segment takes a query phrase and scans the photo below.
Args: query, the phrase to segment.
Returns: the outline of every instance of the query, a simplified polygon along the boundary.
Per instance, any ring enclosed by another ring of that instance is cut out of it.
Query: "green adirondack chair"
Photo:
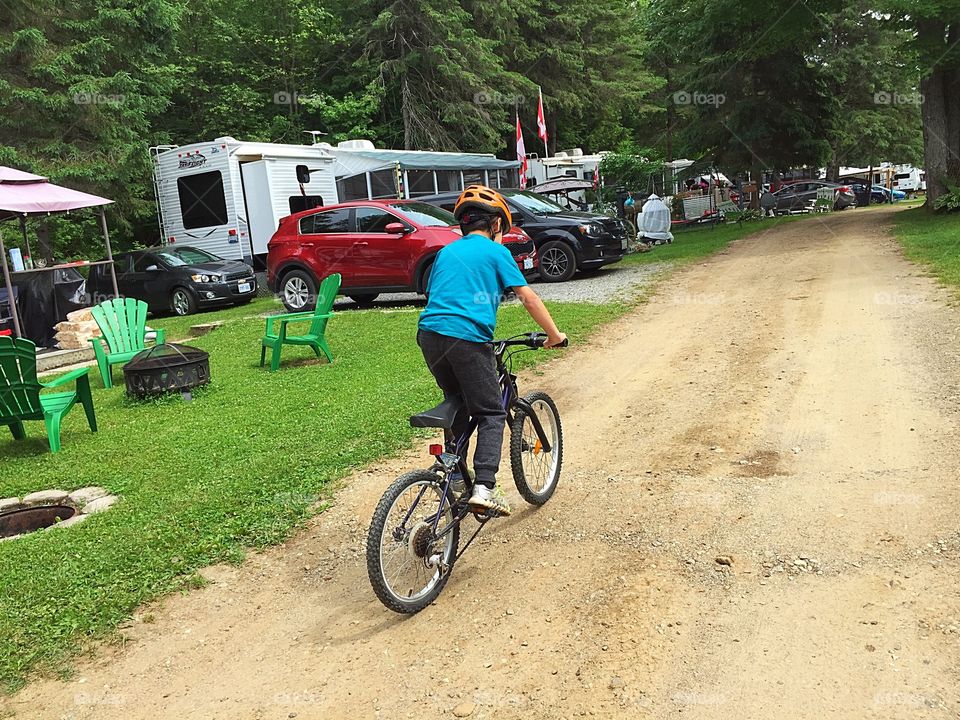
[[[8,425],[15,440],[23,440],[26,436],[23,420],[41,420],[45,422],[51,453],[56,453],[61,449],[60,428],[62,420],[78,400],[83,405],[90,428],[95,433],[97,428],[87,368],[78,369],[49,382],[39,382],[36,371],[36,345],[29,340],[0,337],[0,425]],[[76,391],[41,394],[41,389],[57,388],[75,380]]]
[[[90,309],[102,335],[91,339],[104,387],[112,388],[112,365],[126,363],[145,348],[145,329],[148,307],[146,303],[132,298],[118,298],[105,301]],[[156,334],[156,345],[166,342],[163,330],[157,329]]]
[[[260,365],[264,367],[267,349],[272,348],[271,373],[279,368],[282,345],[310,346],[319,358],[322,351],[330,363],[334,359],[325,338],[325,331],[328,320],[333,316],[332,308],[341,284],[341,274],[332,274],[323,280],[318,291],[316,307],[313,311],[294,313],[266,317],[266,335],[262,338]],[[310,321],[309,331],[302,335],[288,335],[289,323]]]

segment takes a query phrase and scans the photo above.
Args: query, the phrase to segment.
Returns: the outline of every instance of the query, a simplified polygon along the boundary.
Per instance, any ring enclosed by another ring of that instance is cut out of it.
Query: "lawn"
[[[69,673],[71,656],[91,640],[103,639],[139,605],[174,589],[196,585],[196,570],[212,563],[242,560],[247,549],[279,543],[315,511],[334,483],[354,469],[405,449],[415,436],[406,418],[438,400],[438,392],[414,342],[418,308],[337,312],[327,332],[336,361],[330,365],[317,363],[308,349],[285,349],[286,365],[274,375],[259,368],[259,341],[264,324],[259,315],[279,309],[277,301],[267,298],[242,307],[186,318],[165,318],[150,324],[166,328],[169,339],[187,338],[191,324],[225,319],[226,325],[190,343],[209,352],[213,383],[187,404],[178,397],[141,404],[126,399],[121,383],[109,392],[94,377],[94,400],[101,432],[90,434],[79,407],[64,421],[62,453],[49,455],[41,423],[29,423],[27,442],[17,443],[0,433],[0,497],[19,496],[42,489],[73,489],[97,484],[122,497],[119,505],[69,530],[40,532],[0,546],[0,686],[12,692],[35,673]],[[726,246],[731,240],[796,219],[790,218],[679,233],[674,244],[628,258],[626,262],[689,262]],[[582,341],[599,325],[627,311],[627,305],[550,304],[554,317],[573,342]],[[533,329],[521,307],[509,304],[500,311],[499,334],[506,335]],[[540,362],[551,355],[546,352],[521,354],[525,362]]]
[[[330,484],[353,469],[406,448],[414,434],[405,419],[439,400],[414,339],[418,310],[339,312],[327,332],[336,359],[332,365],[296,364],[273,374],[258,368],[262,319],[242,319],[275,308],[274,300],[261,300],[223,313],[229,324],[190,343],[210,352],[213,384],[187,404],[177,398],[144,404],[127,401],[122,386],[105,391],[96,377],[94,395],[100,432],[91,434],[78,407],[64,421],[62,453],[49,455],[41,423],[28,423],[28,441],[15,444],[7,433],[0,437],[0,497],[21,496],[35,490],[100,485],[121,496],[122,503],[70,530],[40,532],[0,546],[0,682],[11,691],[34,671],[64,670],[64,659],[87,638],[103,637],[142,602],[196,581],[195,570],[214,562],[242,560],[245,549],[280,542],[309,515]],[[623,311],[620,306],[552,305],[556,319],[576,343],[593,327]],[[519,306],[502,309],[501,332],[511,334],[531,329],[532,323]],[[176,339],[195,319],[158,321]],[[285,349],[289,360],[313,358],[309,350]]]
[[[914,208],[894,215],[894,233],[902,245],[906,256],[910,259],[926,267],[940,280],[946,284],[955,287],[960,287],[960,214],[955,213],[950,215],[932,214],[921,208]]]

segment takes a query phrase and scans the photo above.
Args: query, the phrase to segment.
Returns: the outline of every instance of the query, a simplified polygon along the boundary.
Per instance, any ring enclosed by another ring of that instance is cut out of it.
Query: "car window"
[[[379,208],[367,207],[361,207],[356,209],[356,216],[357,232],[364,233],[386,233],[385,229],[387,224],[395,222],[400,222],[400,219],[394,215]]]
[[[147,254],[138,257],[135,261],[133,267],[133,272],[144,272],[148,266],[157,265],[157,260],[153,255]]]
[[[542,196],[532,193],[523,191],[521,192],[514,192],[507,194],[508,201],[513,203],[535,214],[546,215],[558,214],[566,211],[563,207],[553,202]]]
[[[189,265],[213,262],[222,259],[218,257],[197,248],[189,247],[182,247],[178,248],[168,247],[163,250],[156,252],[153,260],[154,264],[158,258],[165,264],[170,267],[180,267]]]
[[[413,222],[424,227],[438,227],[449,226],[457,224],[455,217],[449,212],[441,208],[422,202],[407,202],[403,203],[390,203],[389,207],[394,208],[407,217]]]
[[[300,218],[299,227],[301,234],[333,234],[346,233],[350,232],[349,221],[349,209],[344,208],[316,213]]]

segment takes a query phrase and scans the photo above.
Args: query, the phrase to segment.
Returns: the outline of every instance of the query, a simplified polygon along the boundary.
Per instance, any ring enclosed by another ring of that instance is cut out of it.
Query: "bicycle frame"
[[[466,458],[468,443],[478,427],[478,420],[470,418],[467,428],[461,435],[445,442],[447,452],[438,457],[433,469],[443,473],[445,479],[438,512],[425,520],[432,525],[434,541],[441,539],[472,512],[466,502],[472,490]],[[510,372],[505,360],[506,343],[501,342],[495,353],[503,408],[507,416],[507,423],[512,422],[515,409],[519,408],[529,417],[544,451],[550,453],[551,443],[532,405],[519,395],[516,384],[516,376]],[[455,503],[450,496],[450,485],[446,478],[454,468],[459,470],[466,486],[466,491]],[[454,562],[461,557],[490,517],[473,513],[480,525],[467,542],[454,557]],[[400,526],[404,528],[426,490],[423,486]],[[455,516],[448,525],[440,529],[441,520],[448,502]],[[456,462],[450,463],[455,456]]]

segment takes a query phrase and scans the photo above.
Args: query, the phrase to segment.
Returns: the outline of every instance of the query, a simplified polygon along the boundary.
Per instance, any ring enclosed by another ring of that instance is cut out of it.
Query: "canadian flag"
[[[538,136],[546,145],[548,138],[547,128],[542,98],[542,89],[538,88],[539,93],[538,104],[537,127],[538,125]]]
[[[520,163],[519,176],[519,188],[525,189],[527,182],[527,172],[528,166],[519,115],[517,113],[516,136],[516,144],[517,158]]]

